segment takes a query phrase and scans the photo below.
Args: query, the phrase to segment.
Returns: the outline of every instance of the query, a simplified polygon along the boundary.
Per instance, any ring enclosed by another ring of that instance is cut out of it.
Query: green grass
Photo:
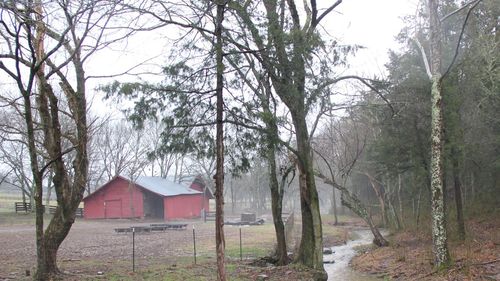
[[[266,256],[270,254],[272,249],[267,248],[263,248],[256,246],[247,247],[243,246],[242,249],[242,253],[243,259],[249,258],[253,258]],[[235,259],[239,259],[240,257],[240,250],[239,246],[233,246],[229,247],[226,247],[226,251],[225,253],[226,257]]]

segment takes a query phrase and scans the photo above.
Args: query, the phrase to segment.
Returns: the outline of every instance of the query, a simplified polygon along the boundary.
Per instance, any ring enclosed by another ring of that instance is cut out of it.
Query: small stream
[[[344,245],[331,247],[333,253],[329,255],[324,255],[324,260],[329,261],[333,260],[334,264],[326,263],[325,262],[324,267],[328,275],[328,280],[357,281],[367,281],[380,280],[379,278],[353,270],[349,265],[349,263],[356,254],[355,247],[362,245],[372,244],[373,236],[369,229],[362,229],[360,230],[355,230],[354,233],[357,238],[354,240],[350,240]]]

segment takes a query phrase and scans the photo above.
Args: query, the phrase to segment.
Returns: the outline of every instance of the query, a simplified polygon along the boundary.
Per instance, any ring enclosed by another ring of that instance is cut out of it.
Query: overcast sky
[[[342,44],[357,44],[367,47],[360,51],[351,61],[352,66],[358,71],[370,73],[379,73],[383,70],[383,66],[387,59],[387,51],[398,47],[394,40],[403,25],[402,18],[407,15],[414,14],[419,0],[345,0],[323,21],[323,27]],[[116,47],[113,53],[105,52],[98,54],[87,73],[105,74],[118,73],[131,66],[150,58],[155,54],[168,52],[164,39],[152,32],[137,35],[121,47]],[[326,7],[335,0],[320,0],[318,6]],[[162,64],[161,60],[156,62]]]
[[[358,44],[366,48],[358,51],[355,57],[349,59],[349,68],[345,70],[343,74],[355,74],[366,77],[376,76],[381,77],[385,75],[384,65],[387,61],[387,54],[389,49],[395,49],[399,47],[394,38],[399,32],[403,25],[402,17],[415,14],[419,0],[344,0],[325,20],[322,25],[340,44]],[[107,51],[95,54],[96,56],[88,66],[87,74],[100,75],[105,75],[113,73],[119,73],[157,54],[168,54],[168,48],[165,43],[165,39],[153,31],[137,35],[120,47],[115,47],[111,53]],[[110,107],[109,102],[106,106],[99,96],[92,101],[97,108]],[[320,0],[317,4],[321,7],[326,7],[335,0]],[[158,57],[151,61],[161,66],[164,61]],[[90,82],[92,86],[107,81],[100,80],[94,80]],[[124,77],[112,78],[124,81],[131,78]],[[150,80],[152,76],[141,76],[142,79]],[[160,77],[155,78],[158,82]]]
[[[367,48],[359,51],[355,58],[349,60],[353,71],[364,76],[382,75],[384,71],[384,65],[387,61],[387,54],[389,49],[395,49],[399,48],[394,39],[403,26],[402,17],[415,14],[419,0],[344,0],[336,10],[337,12],[329,17],[325,29],[329,30],[338,40],[344,44],[358,44]]]

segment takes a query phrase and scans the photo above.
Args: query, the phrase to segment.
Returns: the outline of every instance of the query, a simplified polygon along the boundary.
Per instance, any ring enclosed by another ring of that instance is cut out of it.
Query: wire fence
[[[58,252],[58,259],[61,263],[80,268],[81,263],[92,264],[92,270],[106,272],[111,268],[119,266],[131,271],[144,270],[150,265],[156,263],[201,263],[215,260],[216,256],[215,237],[215,222],[211,221],[203,222],[202,220],[181,222],[175,222],[187,225],[181,229],[166,229],[162,231],[132,232],[116,232],[115,229],[137,226],[147,227],[154,223],[161,223],[156,221],[110,220],[91,220],[77,219],[70,232]],[[276,244],[274,226],[269,220],[262,225],[248,226],[232,226],[226,225],[224,229],[225,239],[225,255],[227,260],[247,260],[265,256],[272,254]],[[33,225],[12,226],[0,224],[0,232],[5,246],[2,250],[3,268],[10,268],[8,272],[21,272],[34,267],[36,260],[36,250]],[[0,268],[0,276],[4,273]],[[22,218],[26,215],[16,215]],[[293,221],[289,219],[288,224]]]
[[[113,239],[121,241],[116,246],[120,245],[119,248],[128,249],[133,271],[143,262],[148,262],[152,259],[159,258],[177,258],[190,261],[194,264],[203,260],[216,258],[215,231],[214,222],[202,223],[191,224],[186,229],[178,230],[166,230],[162,232],[150,232],[136,231],[125,233],[115,233]],[[243,260],[252,259],[263,256],[269,255],[273,252],[275,245],[275,236],[274,227],[271,223],[257,226],[225,226],[224,230],[225,238],[225,255],[227,259],[238,260]]]

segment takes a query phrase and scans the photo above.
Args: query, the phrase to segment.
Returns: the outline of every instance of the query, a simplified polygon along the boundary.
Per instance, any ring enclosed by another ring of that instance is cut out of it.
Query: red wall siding
[[[203,193],[204,186],[197,182],[193,182],[190,187],[190,188],[195,190],[202,191]]]
[[[132,191],[129,193],[129,182],[126,180],[118,177],[111,181],[101,188],[94,194],[84,200],[84,217],[89,219],[100,218],[124,218],[143,217],[143,195],[140,189],[132,185]]]
[[[210,211],[209,204],[209,198],[206,196],[205,195],[204,209],[206,212]]]
[[[192,183],[190,187],[191,188],[198,191],[204,192],[204,186],[196,181]],[[208,212],[209,210],[209,199],[207,195],[205,193],[205,199],[204,210]],[[208,192],[207,190],[206,192]]]
[[[183,195],[168,197],[164,197],[164,218],[167,220],[183,218],[188,218],[199,217],[201,214],[201,210],[203,198],[202,194],[196,194],[194,195]]]

